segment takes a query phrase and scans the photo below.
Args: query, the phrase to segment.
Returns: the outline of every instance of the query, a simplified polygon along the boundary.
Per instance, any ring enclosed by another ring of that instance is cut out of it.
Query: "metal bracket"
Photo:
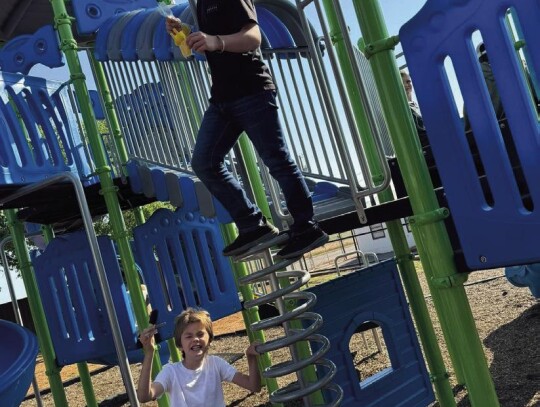
[[[444,374],[434,374],[430,373],[429,376],[431,382],[433,383],[437,382],[446,381],[450,376],[451,375],[447,372],[442,373]]]
[[[404,255],[396,256],[395,259],[396,263],[398,266],[409,262],[409,261],[413,260],[415,256],[411,253],[408,253]]]
[[[445,219],[449,217],[450,213],[449,208],[439,208],[431,212],[427,212],[422,214],[416,215],[409,217],[409,223],[413,226],[422,226],[428,224],[435,223]]]
[[[379,40],[372,43],[366,45],[364,49],[364,53],[367,59],[376,54],[385,51],[390,50],[394,50],[395,46],[399,43],[399,36],[392,36],[385,39]]]
[[[455,287],[462,286],[466,282],[468,278],[468,274],[462,273],[458,274],[454,274],[449,276],[434,278],[431,279],[433,287],[445,289]]]

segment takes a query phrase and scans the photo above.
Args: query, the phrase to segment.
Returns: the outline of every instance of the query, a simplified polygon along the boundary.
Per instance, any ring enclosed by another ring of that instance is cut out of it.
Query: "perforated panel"
[[[59,365],[64,365],[116,354],[109,321],[91,253],[85,231],[55,238],[47,247],[44,253],[33,259],[34,269],[49,329]],[[104,264],[107,271],[107,277],[124,342],[127,350],[135,349],[137,333],[131,309],[113,245],[109,237],[101,236],[98,240]]]
[[[540,230],[540,157],[538,120],[528,89],[526,77],[520,66],[506,22],[506,11],[511,7],[519,20],[531,59],[531,71],[540,72],[540,4],[533,0],[510,1],[506,0],[430,0],[412,20],[403,26],[400,35],[431,145],[468,266],[473,269],[539,261],[540,255],[537,242]],[[506,114],[511,135],[507,137],[497,123],[492,105],[471,37],[476,30],[480,32],[487,51],[496,83]],[[473,134],[467,137],[458,110],[451,95],[451,85],[444,63],[447,58],[451,60],[471,123]],[[476,146],[470,147],[471,139]]]
[[[240,310],[240,304],[229,261],[221,253],[223,249],[223,240],[216,220],[203,217],[199,213],[182,210],[172,211],[165,209],[158,209],[146,223],[134,229],[135,256],[141,268],[148,291],[152,307],[159,310],[159,322],[168,322],[160,331],[163,338],[169,338],[173,336],[175,317],[187,307],[201,307],[209,311],[213,319],[224,317]]]

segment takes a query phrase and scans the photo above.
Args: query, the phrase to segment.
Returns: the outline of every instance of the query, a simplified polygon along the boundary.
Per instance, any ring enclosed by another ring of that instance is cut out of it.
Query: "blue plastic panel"
[[[155,9],[148,9],[143,11],[140,10],[135,13],[137,13],[129,22],[124,28],[122,33],[121,44],[121,48],[122,56],[125,61],[133,61],[137,60],[137,53],[136,44],[137,34],[140,28],[144,21]]]
[[[173,337],[175,317],[187,307],[201,307],[209,311],[214,320],[238,312],[241,308],[229,261],[221,255],[224,246],[218,223],[213,219],[204,218],[197,212],[189,212],[182,210],[172,211],[159,208],[145,224],[137,227],[133,230],[136,261],[141,267],[152,307],[159,310],[160,321],[168,323],[159,331],[164,339]]]
[[[129,180],[130,186],[133,192],[136,193],[142,193],[143,190],[141,180],[138,171],[138,165],[136,161],[130,160],[126,165],[128,173]]]
[[[540,133],[536,113],[529,96],[525,78],[519,65],[513,45],[506,28],[505,15],[508,8],[513,7],[520,21],[532,62],[530,69],[540,73],[540,2],[533,0],[510,1],[506,0],[430,0],[413,19],[402,27],[400,36],[435,159],[448,200],[450,209],[468,266],[473,269],[494,267],[540,261],[540,254],[537,243],[540,232],[540,148]],[[476,29],[480,31],[486,48],[521,166],[534,208],[524,207],[500,129],[497,123],[471,38]],[[469,117],[494,203],[488,202],[483,192],[459,114],[451,95],[451,85],[445,73],[444,62],[447,57],[451,59]]]
[[[108,61],[108,41],[110,33],[114,26],[118,20],[116,17],[112,17],[103,22],[100,27],[97,33],[95,42],[94,47],[94,55],[97,61]]]
[[[323,316],[323,326],[319,332],[330,340],[330,349],[325,357],[333,361],[338,368],[334,381],[344,389],[343,407],[424,407],[429,405],[434,399],[431,383],[425,366],[395,262],[390,260],[336,279],[309,289],[317,295],[317,303],[313,311]],[[349,345],[352,337],[363,323],[373,321],[381,327],[392,367],[359,383]]]
[[[168,61],[174,59],[184,59],[165,29],[165,19],[155,7],[144,11],[139,10],[126,13],[117,14],[101,24],[96,41],[96,58],[101,61],[122,59],[133,61],[137,55],[140,60],[148,61],[156,59],[162,61]],[[256,8],[266,48],[287,48],[296,46],[293,38],[286,25],[271,11],[264,6],[257,5]],[[193,26],[192,30],[196,30],[193,17],[188,2],[171,7],[171,13],[187,24]],[[199,60],[205,60],[204,55],[194,54],[195,58]],[[280,7],[277,3],[274,7]],[[289,13],[288,9],[283,13]]]
[[[107,19],[118,14],[139,9],[154,8],[158,5],[156,0],[78,0],[72,2],[73,11],[76,18],[76,26],[79,34],[85,35],[95,33]]]
[[[64,65],[63,58],[59,46],[59,39],[52,25],[48,25],[41,28],[31,35],[24,35],[16,37],[0,48],[0,69],[5,72],[28,74],[31,68],[37,64],[42,64],[50,68],[60,67]]]
[[[292,36],[283,22],[278,19],[272,12],[263,7],[258,6],[256,9],[260,28],[268,40],[270,48],[291,48],[295,46]]]
[[[23,76],[18,74],[0,73],[0,119],[4,133],[0,143],[0,161],[2,177],[0,183],[27,183],[40,181],[53,174],[68,171],[78,174],[85,184],[93,181],[85,176],[90,173],[89,157],[82,143],[72,106],[66,93],[59,83],[39,78]],[[24,132],[14,110],[8,103],[8,99],[15,106],[24,125]]]
[[[107,43],[107,53],[110,61],[120,61],[123,59],[121,49],[121,41],[123,33],[125,28],[130,22],[134,17],[136,17],[139,11],[133,11],[131,12],[123,13],[117,16],[115,24],[112,27],[109,33]]]
[[[64,365],[87,360],[93,360],[116,354],[108,316],[105,309],[105,304],[85,231],[56,237],[47,247],[45,251],[33,260],[34,270],[51,336],[59,365]],[[107,274],[108,281],[126,350],[136,350],[137,331],[125,285],[120,270],[112,240],[106,236],[102,236],[97,239]]]
[[[290,33],[296,46],[301,47],[307,46],[307,43],[296,5],[292,2],[288,0],[256,0],[256,6],[261,7],[273,13],[285,26]],[[314,38],[319,37],[314,27],[310,23],[310,29]]]
[[[155,57],[153,46],[153,37],[156,29],[165,18],[155,9],[154,12],[149,14],[140,27],[136,37],[136,46],[138,58],[143,61],[153,61]]]
[[[132,191],[136,193],[144,193],[149,197],[155,197],[161,201],[170,201],[173,206],[181,207],[183,211],[190,212],[200,212],[207,217],[217,217],[218,221],[224,224],[232,222],[230,215],[219,201],[209,194],[205,188],[199,185],[206,193],[197,192],[196,183],[201,183],[195,176],[165,168],[158,166],[148,166],[132,160],[127,165],[129,179]]]
[[[5,407],[19,406],[23,400],[31,383],[34,373],[38,348],[38,344],[37,337],[29,330],[9,321],[0,320],[0,329],[2,333],[0,340],[0,344],[2,351],[0,354],[0,400]]]

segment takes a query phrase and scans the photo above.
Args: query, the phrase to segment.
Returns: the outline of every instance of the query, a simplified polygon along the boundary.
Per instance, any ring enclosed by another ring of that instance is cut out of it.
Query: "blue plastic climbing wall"
[[[322,315],[324,322],[319,333],[327,337],[332,344],[326,357],[334,362],[339,369],[333,381],[341,386],[344,392],[343,407],[419,407],[429,405],[434,399],[431,383],[424,363],[395,262],[390,260],[330,281],[310,289],[317,297],[317,303],[313,311]],[[391,366],[360,382],[351,353],[350,340],[364,322],[373,322],[381,327]]]
[[[473,269],[536,262],[540,260],[540,252],[537,244],[540,233],[540,132],[537,115],[530,96],[525,75],[519,63],[507,22],[507,11],[511,10],[520,23],[531,62],[530,70],[540,74],[540,5],[537,0],[429,0],[417,15],[401,28],[400,37],[437,165],[468,266]],[[512,154],[497,123],[472,39],[475,31],[479,31],[486,48],[513,139],[516,157],[511,160]],[[486,175],[479,176],[460,114],[453,99],[445,61],[452,63],[471,123],[474,140],[478,148],[479,157]],[[513,168],[518,162],[524,178],[519,180]],[[527,196],[523,196],[523,189],[528,189]]]
[[[102,357],[113,358],[116,353],[101,289],[85,231],[54,238],[44,252],[33,259],[33,264],[47,322],[59,365],[64,365],[87,360],[97,360]],[[138,335],[125,284],[123,280],[112,240],[106,236],[101,236],[97,239],[107,273],[108,282],[126,349],[135,351],[137,335]]]
[[[240,303],[229,260],[221,255],[224,244],[219,228],[219,224],[215,218],[207,218],[194,211],[179,210],[175,212],[165,209],[158,209],[146,223],[134,229],[135,258],[141,268],[148,291],[152,307],[159,310],[159,322],[167,322],[160,331],[163,338],[173,337],[175,317],[187,307],[201,307],[209,311],[213,319],[216,319],[233,314],[241,309]]]
[[[87,185],[96,181],[95,177],[90,176],[91,168],[91,160],[88,152],[83,144],[77,121],[76,114],[64,87],[60,83],[39,78],[17,74],[4,73],[0,73],[0,126],[2,133],[0,140],[0,184],[24,184],[41,181],[53,174],[69,171],[79,175],[83,184]]]

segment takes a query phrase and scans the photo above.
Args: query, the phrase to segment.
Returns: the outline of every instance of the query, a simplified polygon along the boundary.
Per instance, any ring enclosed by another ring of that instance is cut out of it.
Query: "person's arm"
[[[235,53],[242,53],[255,50],[260,46],[262,40],[259,26],[254,22],[250,22],[243,27],[239,32],[227,35],[213,35],[207,34],[201,31],[191,33],[186,40],[187,45],[196,52],[201,53],[208,51],[216,51],[221,52],[225,51]],[[181,21],[175,17],[169,16],[166,20],[166,29],[169,34],[181,30]]]
[[[259,344],[255,342],[248,347],[246,351],[246,355],[248,363],[249,374],[248,375],[238,372],[234,376],[232,380],[233,383],[242,387],[252,392],[259,392],[261,389],[261,379],[258,367],[257,361],[257,357],[258,353],[254,348]]]
[[[144,357],[143,361],[137,389],[137,397],[140,402],[147,402],[153,400],[163,394],[164,390],[162,385],[151,381],[151,373],[155,349],[154,344],[154,335],[157,331],[153,325],[142,331],[140,335],[140,340],[143,346],[144,352]]]
[[[210,35],[200,31],[190,34],[185,42],[196,52],[201,53],[205,51],[216,51],[221,52],[225,51],[235,53],[242,53],[255,50],[261,45],[261,35],[259,27],[256,23],[252,22],[247,24],[237,33],[226,35]]]

